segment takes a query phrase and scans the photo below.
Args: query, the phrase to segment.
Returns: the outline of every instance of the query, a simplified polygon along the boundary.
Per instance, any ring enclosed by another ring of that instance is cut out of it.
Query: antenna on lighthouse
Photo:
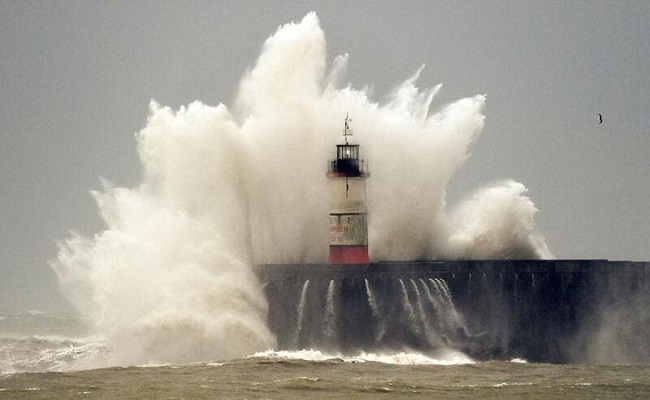
[[[352,120],[353,119],[349,118],[349,111],[346,115],[344,126],[344,131],[343,135],[345,139],[346,145],[348,144],[348,136],[352,136],[352,131],[350,128],[349,124]]]

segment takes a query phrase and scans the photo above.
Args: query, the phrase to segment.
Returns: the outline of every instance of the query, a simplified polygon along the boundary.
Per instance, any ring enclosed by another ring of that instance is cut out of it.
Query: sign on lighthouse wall
[[[345,215],[330,215],[330,245],[339,245],[343,246],[350,245],[367,245],[367,227],[366,214],[347,214]]]

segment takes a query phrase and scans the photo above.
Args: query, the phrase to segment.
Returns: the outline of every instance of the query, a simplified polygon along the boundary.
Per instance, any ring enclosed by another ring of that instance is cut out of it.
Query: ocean
[[[440,354],[436,355],[405,351],[382,354],[366,353],[345,355],[328,353],[313,349],[294,351],[261,351],[245,358],[173,365],[146,365],[123,367],[109,366],[110,351],[99,336],[88,336],[88,330],[80,318],[33,311],[19,314],[0,314],[0,398],[76,398],[189,399],[213,398],[234,399],[286,399],[311,397],[323,399],[384,397],[389,398],[531,398],[614,399],[647,398],[650,391],[650,365],[636,365],[538,364],[521,360],[476,362],[459,353]]]

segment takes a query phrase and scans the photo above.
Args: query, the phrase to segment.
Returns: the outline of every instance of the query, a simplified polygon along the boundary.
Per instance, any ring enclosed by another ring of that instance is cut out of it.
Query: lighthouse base
[[[329,257],[329,264],[365,264],[369,263],[368,248],[367,246],[330,246]]]

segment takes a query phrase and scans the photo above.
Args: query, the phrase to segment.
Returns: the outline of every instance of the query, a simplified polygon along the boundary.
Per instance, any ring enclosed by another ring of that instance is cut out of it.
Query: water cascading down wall
[[[517,261],[395,262],[352,265],[305,264],[299,265],[265,265],[256,267],[269,304],[268,323],[282,349],[318,348],[336,352],[415,350],[432,353],[444,349],[455,349],[479,360],[520,358],[541,362],[647,362],[650,358],[650,317],[644,308],[650,298],[650,262],[613,262],[605,260],[531,260]]]

